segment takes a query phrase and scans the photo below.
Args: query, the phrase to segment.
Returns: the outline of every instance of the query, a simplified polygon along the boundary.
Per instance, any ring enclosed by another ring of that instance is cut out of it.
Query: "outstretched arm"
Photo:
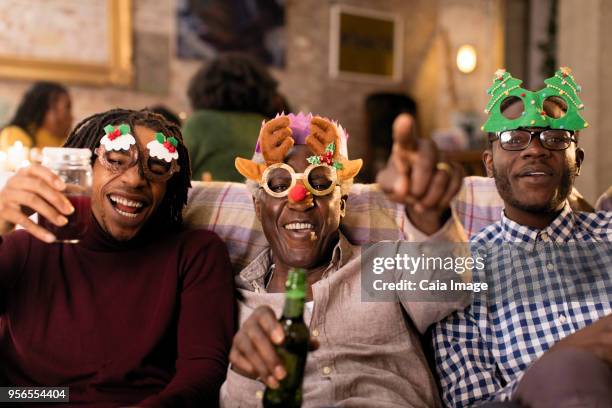
[[[56,225],[61,226],[68,222],[66,216],[73,212],[73,207],[62,192],[66,187],[65,183],[59,177],[43,166],[34,165],[21,169],[9,179],[0,191],[0,315],[5,307],[2,303],[6,297],[6,293],[17,275],[21,272],[29,254],[29,247],[32,239],[24,234],[14,235],[7,239],[6,235],[13,231],[18,223],[35,237],[46,242],[52,242],[56,239],[51,233],[28,218],[33,212],[37,212]]]
[[[377,175],[377,181],[382,189],[391,200],[405,205],[406,213],[412,224],[423,233],[430,235],[439,230],[451,216],[450,203],[462,187],[463,171],[459,165],[442,161],[435,143],[430,139],[420,139],[416,137],[414,118],[408,114],[401,114],[396,119],[393,126],[393,148],[386,167]]]

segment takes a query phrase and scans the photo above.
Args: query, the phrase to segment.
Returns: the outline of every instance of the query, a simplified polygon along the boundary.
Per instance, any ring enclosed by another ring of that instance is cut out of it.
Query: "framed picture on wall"
[[[182,59],[206,60],[216,57],[219,53],[228,52],[240,52],[248,54],[265,64],[279,68],[283,68],[285,64],[286,37],[285,32],[285,0],[235,0],[231,1],[223,0],[177,0],[177,56]]]
[[[70,0],[2,0],[0,4],[0,13],[2,20],[0,27],[0,77],[34,80],[49,80],[71,83],[126,86],[131,84],[133,79],[132,50],[132,0],[114,0],[92,1]]]
[[[402,77],[403,23],[400,17],[389,13],[343,5],[333,5],[331,9],[330,48],[330,64],[329,71],[332,78],[361,80],[399,82]]]

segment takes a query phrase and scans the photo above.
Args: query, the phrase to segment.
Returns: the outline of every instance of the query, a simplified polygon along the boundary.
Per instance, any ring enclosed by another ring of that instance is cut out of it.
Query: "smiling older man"
[[[239,274],[236,280],[242,299],[240,303],[240,329],[234,340],[230,356],[232,365],[221,391],[221,405],[228,407],[247,407],[260,405],[257,395],[265,386],[276,387],[287,374],[273,346],[282,342],[284,333],[276,318],[282,310],[286,278],[290,267],[301,267],[307,270],[306,319],[309,323],[311,334],[321,346],[309,355],[305,372],[303,404],[309,407],[353,404],[364,406],[395,407],[403,406],[426,407],[440,405],[437,390],[417,335],[438,319],[466,304],[464,298],[448,303],[388,302],[366,302],[361,299],[361,249],[350,244],[339,230],[340,219],[345,215],[348,188],[361,166],[361,160],[347,160],[346,134],[341,127],[323,118],[300,114],[279,117],[263,125],[254,161],[237,158],[236,167],[248,179],[254,195],[255,208],[270,246]],[[449,172],[444,165],[436,165],[434,147],[426,142],[421,149],[411,150],[410,119],[403,117],[396,129],[396,152],[402,158],[411,157],[415,178],[409,189],[398,188],[397,199],[406,199],[419,184],[426,186],[419,195],[426,202],[418,217],[411,206],[407,207],[408,216],[421,229],[432,233],[431,238],[419,232],[420,240],[440,241],[465,240],[463,230],[449,215],[448,204],[461,185],[461,172]],[[395,181],[407,181],[394,172],[395,177],[387,187],[391,195]],[[408,314],[409,322],[405,323],[404,314]]]

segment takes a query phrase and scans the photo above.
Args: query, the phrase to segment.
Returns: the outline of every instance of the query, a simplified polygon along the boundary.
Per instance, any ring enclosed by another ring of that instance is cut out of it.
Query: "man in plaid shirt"
[[[485,269],[472,271],[474,281],[487,281],[490,285],[489,293],[476,293],[471,305],[463,311],[455,313],[436,325],[433,332],[436,364],[445,404],[452,407],[474,406],[487,401],[513,401],[499,406],[513,406],[517,403],[538,407],[608,407],[612,402],[612,301],[611,268],[612,212],[578,213],[570,209],[567,198],[584,157],[583,150],[577,147],[577,133],[562,125],[551,126],[547,121],[537,126],[511,126],[501,118],[497,118],[501,132],[489,120],[484,128],[489,132],[489,147],[483,156],[488,175],[494,177],[498,191],[504,202],[502,220],[485,228],[471,239],[474,250],[487,257]],[[521,98],[507,98],[499,103],[499,110],[509,122],[529,115],[529,96],[527,91],[520,94]],[[552,122],[569,112],[566,99],[543,99],[541,115]],[[499,72],[497,84],[511,84],[509,73]]]

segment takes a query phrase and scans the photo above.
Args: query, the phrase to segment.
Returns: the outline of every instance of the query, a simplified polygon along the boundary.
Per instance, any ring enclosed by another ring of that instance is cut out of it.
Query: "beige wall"
[[[612,165],[609,157],[612,152],[612,115],[608,112],[607,99],[612,93],[612,45],[609,40],[612,36],[612,2],[605,0],[560,0],[560,8],[558,32],[558,43],[559,49],[558,64],[572,67],[578,84],[582,86],[581,98],[585,105],[583,115],[590,125],[581,135],[580,144],[585,149],[586,157],[581,174],[576,183],[578,189],[592,202],[612,184]]]
[[[480,113],[487,100],[486,92],[493,70],[502,65],[502,38],[503,28],[501,21],[502,0],[340,0],[336,1],[314,0],[288,0],[286,17],[288,41],[287,68],[283,71],[274,71],[282,91],[296,110],[310,110],[339,120],[350,131],[352,155],[358,156],[364,153],[363,107],[365,96],[374,91],[401,91],[411,93],[419,103],[423,134],[435,129],[449,127],[450,112],[456,110],[474,110]],[[134,0],[134,48],[136,71],[136,89],[128,90],[79,86],[69,86],[74,100],[74,112],[77,120],[96,112],[117,106],[135,108],[162,102],[179,111],[188,111],[189,107],[185,92],[189,79],[200,64],[196,62],[175,59],[175,21],[174,0]],[[398,14],[403,18],[405,29],[403,79],[399,84],[378,85],[369,83],[330,79],[328,75],[329,33],[329,6],[337,3],[376,9]],[[29,82],[0,79],[0,123],[7,119]],[[471,75],[460,74],[455,68],[454,60],[457,47],[464,43],[471,43],[477,47],[479,60],[477,70]],[[450,77],[457,95],[456,103],[449,95]]]

